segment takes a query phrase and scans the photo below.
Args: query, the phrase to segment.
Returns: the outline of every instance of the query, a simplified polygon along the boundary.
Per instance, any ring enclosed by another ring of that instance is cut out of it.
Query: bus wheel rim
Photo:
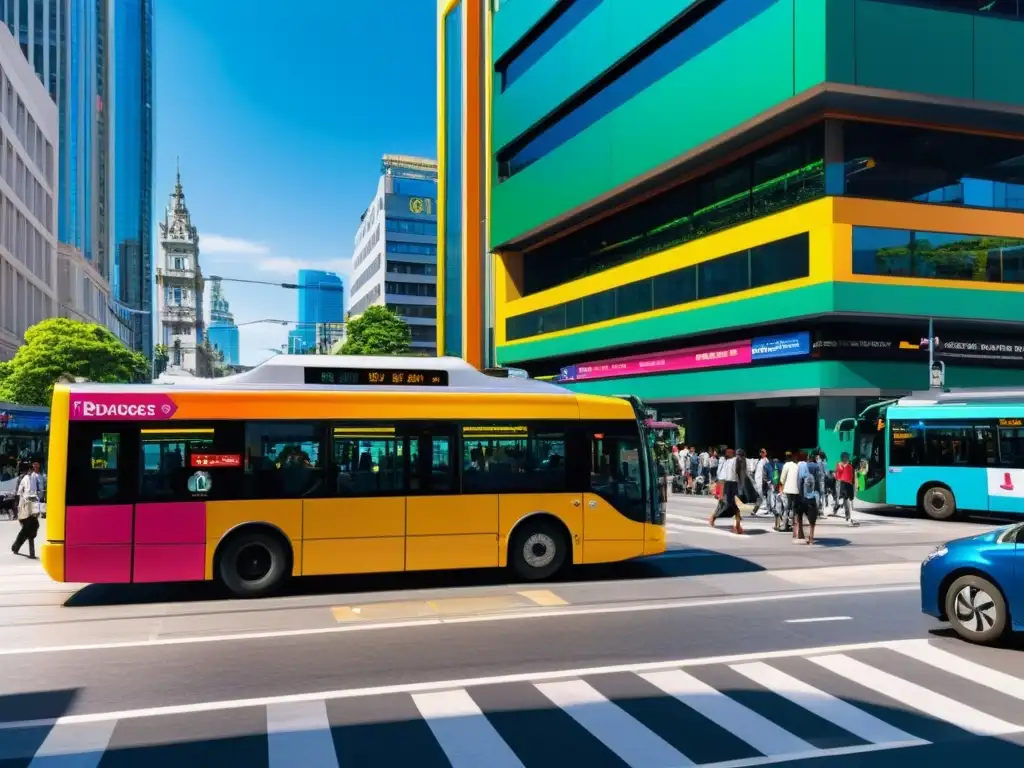
[[[523,548],[523,556],[526,563],[533,568],[544,568],[552,563],[556,554],[556,545],[552,537],[544,533],[534,533],[525,542]]]
[[[272,569],[273,561],[273,554],[262,544],[251,543],[243,547],[239,553],[236,565],[239,576],[246,582],[257,582],[266,577]]]
[[[966,586],[959,591],[955,600],[955,611],[957,620],[964,628],[973,633],[981,633],[991,628],[996,622],[997,614],[994,600],[985,590],[971,586]]]

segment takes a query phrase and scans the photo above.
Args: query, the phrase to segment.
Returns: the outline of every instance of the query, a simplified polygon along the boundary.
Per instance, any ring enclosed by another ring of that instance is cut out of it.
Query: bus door
[[[591,429],[588,435],[590,462],[589,483],[583,497],[584,507],[584,561],[588,563],[604,562],[643,555],[645,524],[648,520],[648,501],[651,483],[647,470],[649,448],[641,432],[627,423],[609,423],[606,428]]]
[[[990,511],[1003,513],[1024,514],[1024,418],[999,418],[996,424],[998,439],[997,468],[988,468],[988,498]],[[1024,563],[1019,566],[1021,578],[1024,578]],[[1024,549],[1024,540],[1019,540],[1018,547]]]

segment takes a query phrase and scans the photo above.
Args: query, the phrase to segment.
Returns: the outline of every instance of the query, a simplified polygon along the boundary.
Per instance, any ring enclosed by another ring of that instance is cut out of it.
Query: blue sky
[[[293,283],[298,269],[308,267],[336,270],[346,278],[359,218],[375,192],[381,155],[391,153],[436,157],[436,0],[316,0],[304,4],[282,0],[155,0],[155,122],[154,221],[161,221],[174,182],[175,160],[179,156],[185,195],[200,237],[200,262],[206,275]],[[297,292],[283,288],[224,282],[225,293],[238,323],[264,319],[297,320]],[[285,342],[288,328],[267,324],[240,327],[242,364],[256,364]]]

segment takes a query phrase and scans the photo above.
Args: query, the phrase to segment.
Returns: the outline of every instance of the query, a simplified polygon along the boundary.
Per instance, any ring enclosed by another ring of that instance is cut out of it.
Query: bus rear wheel
[[[289,553],[279,537],[265,531],[253,530],[238,532],[227,541],[218,559],[218,576],[220,581],[233,595],[243,598],[257,598],[271,594],[279,589],[288,577],[289,569]]]
[[[941,521],[953,519],[957,512],[955,497],[950,489],[940,486],[932,486],[925,489],[922,494],[920,506],[926,515],[935,520]]]
[[[523,579],[533,581],[547,579],[558,573],[566,565],[568,554],[568,541],[562,531],[552,523],[543,520],[523,522],[516,530],[511,540],[509,560],[516,574]]]

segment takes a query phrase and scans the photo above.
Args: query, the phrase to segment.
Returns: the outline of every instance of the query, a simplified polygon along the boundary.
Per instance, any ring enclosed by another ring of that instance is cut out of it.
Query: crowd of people
[[[748,459],[744,450],[710,448],[699,453],[694,446],[679,445],[673,448],[673,456],[678,471],[673,481],[673,490],[678,493],[715,495],[719,502],[707,521],[713,528],[719,518],[732,516],[734,533],[743,534],[742,517],[739,501],[752,505],[751,515],[774,517],[776,531],[792,533],[793,541],[813,545],[816,524],[819,518],[829,512],[833,516],[843,516],[850,527],[858,524],[853,515],[853,503],[864,469],[845,452],[831,469],[822,450],[789,452],[784,459],[770,458],[766,449],[761,449],[756,459]]]

